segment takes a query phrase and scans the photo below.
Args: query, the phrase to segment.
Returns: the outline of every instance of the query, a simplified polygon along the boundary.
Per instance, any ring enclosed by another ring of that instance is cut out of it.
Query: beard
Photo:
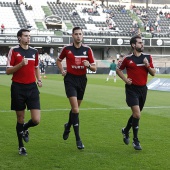
[[[136,51],[139,52],[143,52],[144,48],[143,47],[141,48],[136,48]]]

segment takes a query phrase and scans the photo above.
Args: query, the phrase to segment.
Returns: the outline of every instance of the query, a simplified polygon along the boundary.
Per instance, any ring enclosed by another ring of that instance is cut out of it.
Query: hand
[[[43,81],[39,80],[37,82],[38,87],[42,87],[42,82]]]
[[[143,61],[143,62],[147,68],[149,65],[148,59],[145,57]]]
[[[132,83],[132,79],[131,78],[127,78],[125,81],[126,84],[131,85]]]
[[[64,70],[61,72],[63,77],[64,76],[68,73],[66,72],[68,71]]]
[[[89,67],[90,65],[89,61],[85,60],[81,61],[83,62],[84,66]]]
[[[28,59],[24,58],[23,59],[21,63],[22,67],[23,66],[28,64]]]

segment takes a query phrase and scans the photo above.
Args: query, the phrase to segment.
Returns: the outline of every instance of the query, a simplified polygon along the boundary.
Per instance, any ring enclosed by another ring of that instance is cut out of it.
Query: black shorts
[[[87,82],[87,78],[86,75],[79,76],[73,75],[69,73],[68,72],[64,78],[65,90],[65,91],[68,98],[71,97],[75,96],[75,98],[76,96],[78,100],[82,100],[84,95]]]
[[[28,110],[35,109],[40,109],[40,105],[39,92],[38,88],[36,84],[37,83],[26,84],[22,84],[14,82],[12,82],[11,87],[11,110],[21,111],[26,109],[26,106]]]
[[[130,107],[137,105],[139,105],[140,109],[141,112],[143,108],[146,100],[147,92],[147,86],[143,86],[129,85],[126,84],[125,86],[126,98],[127,105]]]

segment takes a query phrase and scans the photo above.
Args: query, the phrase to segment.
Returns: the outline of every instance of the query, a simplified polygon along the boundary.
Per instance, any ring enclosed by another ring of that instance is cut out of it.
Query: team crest
[[[81,58],[75,58],[75,63],[76,65],[80,65],[81,63]]]
[[[35,54],[33,54],[32,57],[33,58],[35,59]]]
[[[87,52],[85,51],[84,50],[83,55],[87,55]]]

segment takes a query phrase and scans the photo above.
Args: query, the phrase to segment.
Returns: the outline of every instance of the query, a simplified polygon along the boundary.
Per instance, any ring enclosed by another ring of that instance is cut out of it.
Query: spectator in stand
[[[56,4],[61,4],[61,1],[60,0],[56,0]]]
[[[160,16],[164,15],[163,14],[162,10],[160,10],[159,13]]]
[[[29,21],[28,20],[26,21],[27,29],[30,29],[32,27]]]
[[[104,0],[100,0],[101,2],[101,6],[104,6]]]
[[[5,27],[3,23],[1,25],[1,34],[5,33],[4,32]]]
[[[50,55],[53,59],[54,53],[54,48],[51,47],[50,50]]]
[[[19,5],[24,4],[23,0],[19,0]]]
[[[159,25],[160,23],[160,18],[159,13],[156,17],[156,21],[157,21]]]
[[[161,31],[161,26],[159,24],[157,27],[157,32],[160,33]]]
[[[145,28],[146,32],[150,32],[150,28],[148,24],[147,24]]]
[[[29,10],[33,10],[33,8],[31,4],[28,8]]]
[[[167,13],[166,18],[169,19],[170,19],[170,13]]]

